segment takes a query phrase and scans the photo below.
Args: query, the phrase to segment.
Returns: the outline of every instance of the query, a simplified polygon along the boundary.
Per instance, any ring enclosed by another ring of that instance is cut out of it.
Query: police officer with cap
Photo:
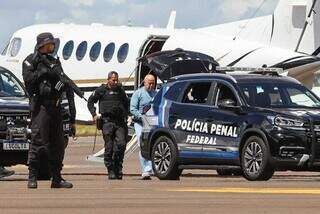
[[[107,84],[103,84],[95,90],[88,100],[88,108],[93,117],[94,121],[97,121],[98,117],[96,113],[96,109],[94,106],[95,103],[99,102],[99,112],[100,112],[103,125],[102,126],[102,131],[105,144],[104,163],[107,168],[108,172],[108,179],[122,179],[123,174],[122,169],[123,160],[126,147],[128,129],[126,120],[128,116],[129,106],[129,101],[127,96],[124,90],[118,82],[118,73],[114,71],[110,71],[108,75]]]
[[[58,68],[62,70],[60,61],[51,55],[54,52],[56,40],[51,33],[42,33],[37,36],[37,42],[34,53],[30,54],[23,62],[23,71],[22,73],[25,85],[30,98],[31,124],[31,129],[32,133],[31,146],[29,150],[28,162],[29,166],[28,188],[37,188],[37,176],[40,164],[40,153],[45,152],[48,154],[49,166],[52,176],[51,188],[71,188],[74,186],[69,182],[65,181],[61,175],[62,165],[64,154],[64,138],[61,105],[61,96],[63,92],[66,92],[69,102],[74,104],[74,95],[72,89],[67,85],[62,84],[60,78],[55,69]],[[71,123],[75,123],[75,109],[73,105],[74,112],[71,118]]]

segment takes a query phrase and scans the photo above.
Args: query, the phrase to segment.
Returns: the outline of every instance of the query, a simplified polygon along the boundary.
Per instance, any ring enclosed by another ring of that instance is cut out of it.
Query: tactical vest
[[[60,98],[62,94],[62,91],[59,91],[55,88],[57,84],[59,81],[59,77],[57,76],[51,76],[49,75],[50,71],[48,70],[52,69],[42,63],[40,59],[39,65],[38,63],[37,69],[45,69],[47,70],[47,74],[43,75],[40,79],[39,88],[39,96],[43,99],[53,99],[55,100]]]
[[[99,112],[104,116],[114,117],[119,118],[123,118],[125,115],[126,108],[125,107],[124,98],[120,88],[117,88],[113,90],[106,88],[103,95],[102,96],[99,101]]]

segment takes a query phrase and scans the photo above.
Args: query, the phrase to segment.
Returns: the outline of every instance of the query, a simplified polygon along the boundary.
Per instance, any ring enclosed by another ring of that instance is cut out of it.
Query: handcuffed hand
[[[98,115],[94,115],[96,116],[93,116],[93,121],[96,125],[97,119],[99,119],[99,116]]]
[[[133,118],[130,116],[128,116],[127,121],[127,125],[131,125],[133,121]]]

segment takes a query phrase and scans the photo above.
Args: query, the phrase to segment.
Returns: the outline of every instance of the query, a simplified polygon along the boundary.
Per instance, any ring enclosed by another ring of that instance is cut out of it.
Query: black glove
[[[44,67],[40,67],[40,69],[38,66],[37,73],[38,77],[40,77],[47,74],[48,73],[48,69]]]

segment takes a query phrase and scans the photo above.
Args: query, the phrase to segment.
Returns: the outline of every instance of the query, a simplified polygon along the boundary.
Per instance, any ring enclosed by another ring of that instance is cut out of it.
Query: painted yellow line
[[[88,79],[72,80],[77,84],[82,84],[97,83],[106,83],[107,75],[105,79]],[[130,82],[134,81],[134,78],[130,77],[130,78],[123,77],[118,79],[120,80],[118,81],[123,82],[128,82],[132,81]]]
[[[80,168],[99,168],[102,166],[98,165],[64,165],[63,168],[65,169]],[[24,165],[17,165],[10,168],[14,170],[23,169],[27,169],[28,167]]]
[[[220,188],[200,189],[190,189],[186,188],[188,189],[169,189],[166,191],[177,192],[189,192],[210,193],[237,193],[258,194],[320,194],[320,189],[308,188],[300,188],[302,189],[296,188]]]

